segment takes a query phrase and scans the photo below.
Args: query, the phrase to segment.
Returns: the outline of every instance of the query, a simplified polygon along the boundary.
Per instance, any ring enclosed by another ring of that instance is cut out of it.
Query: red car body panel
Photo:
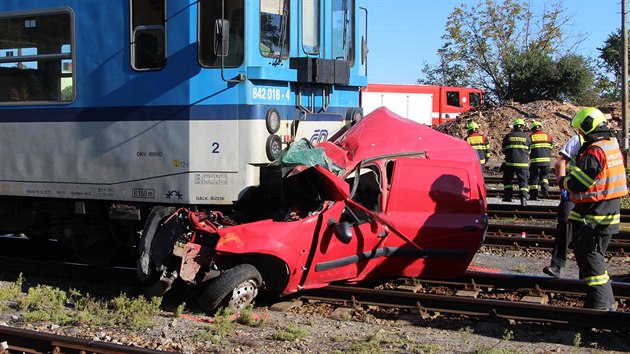
[[[334,163],[346,170],[339,176],[318,165],[311,167],[299,166],[287,177],[296,186],[317,186],[323,206],[304,217],[290,221],[263,220],[231,226],[217,227],[207,220],[204,212],[190,212],[191,226],[195,231],[220,235],[213,251],[218,264],[222,258],[258,254],[273,256],[285,263],[288,273],[288,281],[281,293],[286,294],[303,289],[322,287],[337,281],[353,282],[402,276],[447,278],[461,275],[482,243],[487,225],[484,182],[480,167],[475,153],[465,141],[456,139],[400,117],[383,107],[365,117],[338,140],[318,145]],[[351,233],[350,240],[338,236],[335,226],[347,226]]]

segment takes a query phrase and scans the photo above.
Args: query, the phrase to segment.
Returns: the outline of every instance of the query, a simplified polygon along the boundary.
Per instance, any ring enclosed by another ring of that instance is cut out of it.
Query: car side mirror
[[[217,56],[228,56],[229,40],[229,35],[230,21],[223,19],[218,19],[215,21],[214,38],[214,54]]]
[[[349,222],[342,222],[340,223],[332,217],[328,222],[328,225],[333,227],[334,232],[335,236],[339,239],[340,242],[347,244],[352,240],[352,232]]]

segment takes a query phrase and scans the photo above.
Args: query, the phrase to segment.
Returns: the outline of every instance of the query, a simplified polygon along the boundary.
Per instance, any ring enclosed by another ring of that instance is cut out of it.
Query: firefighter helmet
[[[479,129],[479,125],[475,122],[473,121],[469,121],[467,124],[467,130],[472,130]]]
[[[572,127],[580,130],[584,135],[588,135],[590,133],[594,131],[600,126],[606,124],[606,116],[599,110],[593,107],[588,107],[576,113],[571,122]]]
[[[525,126],[525,120],[521,118],[516,118],[513,123],[514,128],[515,127],[520,126]]]
[[[535,129],[539,127],[542,127],[542,123],[538,121],[534,120],[533,120],[531,125],[531,129]]]

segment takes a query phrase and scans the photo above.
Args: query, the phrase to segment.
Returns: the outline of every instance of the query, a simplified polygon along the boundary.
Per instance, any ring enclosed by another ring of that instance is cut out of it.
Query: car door
[[[471,175],[475,170],[471,163],[402,157],[395,160],[389,161],[386,168],[388,172],[387,181],[389,192],[384,218],[409,239],[392,236],[388,237],[387,244],[390,256],[379,265],[378,270],[380,275],[395,276],[432,277],[446,278],[460,275],[467,267],[483,240],[487,226],[487,220],[482,192],[475,179]]]
[[[383,207],[382,173],[380,168],[376,163],[368,166],[360,167],[346,178],[346,182],[352,189],[347,201],[339,201],[324,213],[321,230],[315,235],[308,259],[305,266],[306,270],[300,285],[306,288],[317,287],[331,282],[343,280],[356,281],[361,280],[373,270],[376,259],[380,256],[379,250],[384,243],[387,230],[382,223],[376,220],[371,214],[380,212]],[[348,234],[348,238],[342,238],[335,234],[335,228],[343,228]]]

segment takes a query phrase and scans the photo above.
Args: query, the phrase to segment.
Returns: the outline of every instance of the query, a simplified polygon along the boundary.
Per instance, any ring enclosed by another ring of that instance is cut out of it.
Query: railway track
[[[166,353],[162,351],[155,350],[91,340],[53,334],[6,326],[0,326],[0,353],[55,353],[78,354],[90,353],[109,354],[119,353],[140,354],[151,354]]]
[[[486,192],[486,196],[489,197],[499,198],[503,196],[503,189],[502,187],[499,189],[487,189]],[[543,198],[539,197],[539,199],[559,200],[560,196],[560,194],[559,190],[551,190],[549,191],[549,195],[547,198]],[[518,196],[518,192],[515,191],[514,194],[513,202],[518,202],[519,200]]]
[[[467,272],[461,280],[445,281],[414,280],[411,285],[405,284],[395,289],[378,289],[336,285],[304,292],[300,295],[302,299],[333,302],[352,307],[365,305],[408,309],[422,316],[434,312],[465,315],[483,319],[500,319],[539,322],[577,327],[598,328],[625,332],[630,331],[630,312],[601,311],[579,307],[562,305],[566,298],[583,295],[584,284],[578,281],[545,277],[531,277],[500,274],[474,273]],[[619,303],[619,309],[627,309],[630,292],[630,283],[613,283],[614,290]],[[427,293],[424,287],[428,286],[440,288],[449,287],[455,294],[446,291],[446,294]],[[581,300],[574,301],[577,305]]]
[[[502,176],[500,175],[484,175],[484,180],[486,184],[502,184]],[[552,186],[556,186],[558,185],[556,180],[551,173],[549,176],[549,185]],[[512,182],[516,184],[516,179],[515,178]]]
[[[557,206],[533,205],[524,207],[519,205],[501,204],[488,204],[488,212],[490,223],[484,245],[490,247],[494,247],[518,249],[522,248],[544,250],[552,250],[556,228]],[[630,231],[622,230],[621,232],[613,236],[607,250],[608,256],[627,257],[630,253]],[[622,223],[630,223],[630,209],[623,208],[621,212]],[[547,225],[527,225],[522,222],[539,221],[548,221],[553,220],[555,221]],[[514,219],[513,223],[502,221],[492,221],[499,218],[504,219]]]
[[[465,276],[452,280],[416,279],[399,279],[378,288],[371,288],[359,286],[331,286],[321,289],[305,291],[299,294],[300,298],[338,303],[347,306],[369,305],[374,306],[405,309],[421,315],[431,312],[465,315],[481,319],[495,318],[539,322],[560,325],[608,329],[619,331],[630,331],[630,283],[613,282],[615,296],[619,304],[618,312],[609,312],[580,308],[585,288],[583,283],[577,280],[475,272],[466,272]],[[124,352],[137,353],[158,353],[152,350],[137,348],[129,349],[111,344],[75,339],[70,339],[70,345],[54,335],[28,333],[6,327],[0,327],[0,337],[11,339],[9,344],[18,351],[31,352],[55,352],[54,347],[76,349],[76,354],[80,351],[102,353]],[[79,264],[65,264],[63,268],[47,267],[52,272],[62,271],[65,276],[74,277],[85,272]],[[36,339],[37,347],[25,346],[22,338],[30,338],[36,335],[41,335],[43,339]],[[120,280],[123,273],[127,273],[123,278],[131,279],[135,274],[134,269],[119,270],[116,279]],[[0,263],[3,269],[10,260]],[[31,348],[37,351],[29,351],[18,348]],[[57,352],[75,353],[70,350]],[[567,301],[574,306],[566,306]]]
[[[557,215],[557,206],[539,205],[532,205],[524,206],[512,204],[488,204],[488,209],[487,213],[489,217],[514,218],[525,219],[545,220],[556,219]],[[621,223],[630,223],[630,209],[626,208],[621,208]]]
[[[531,225],[499,224],[490,224],[484,242],[484,246],[496,248],[522,249],[524,248],[551,251],[554,246],[555,227]],[[626,257],[630,256],[630,232],[623,231],[613,237],[607,249],[607,255],[617,257]]]

